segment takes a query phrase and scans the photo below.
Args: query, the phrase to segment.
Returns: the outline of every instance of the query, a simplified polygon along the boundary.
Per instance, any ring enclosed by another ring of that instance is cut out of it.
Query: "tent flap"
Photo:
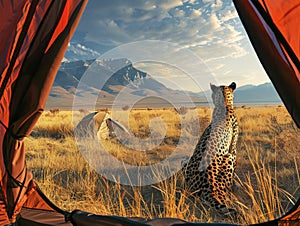
[[[300,36],[300,30],[294,27],[298,27],[300,11],[299,0],[280,1],[266,0],[234,0],[234,3],[243,24],[253,46],[264,68],[287,109],[298,126],[300,127],[300,72],[299,60],[300,52],[299,48]]]
[[[299,61],[300,55],[300,28],[299,30],[300,5],[299,0],[233,0],[235,6],[247,33],[260,61],[290,114],[300,129],[300,65]],[[300,200],[295,205],[284,217],[273,223],[281,225],[293,225],[299,224]]]
[[[85,7],[87,0],[64,0],[60,1],[50,0],[5,0],[0,3],[6,7],[0,7],[1,19],[3,14],[9,23],[1,23],[0,28],[1,34],[0,47],[2,51],[0,56],[0,135],[1,190],[0,203],[0,224],[2,225],[17,221],[16,218],[27,199],[32,178],[32,174],[27,172],[25,162],[25,153],[23,137],[29,135],[35,123],[43,111],[46,101],[59,66],[71,37],[74,32]]]

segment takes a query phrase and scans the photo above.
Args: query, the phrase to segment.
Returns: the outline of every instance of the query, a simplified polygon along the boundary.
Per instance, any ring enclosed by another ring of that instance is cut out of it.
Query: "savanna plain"
[[[78,148],[78,143],[75,138],[73,120],[78,121],[90,112],[83,110],[74,112],[68,111],[45,111],[31,133],[29,137],[25,139],[27,166],[32,173],[42,191],[57,205],[63,209],[70,211],[78,209],[99,214],[147,218],[172,217],[194,222],[211,222],[216,221],[230,222],[244,225],[272,220],[282,215],[292,207],[300,195],[300,175],[299,171],[300,157],[300,135],[299,130],[283,106],[259,107],[250,107],[245,106],[234,108],[239,124],[239,136],[237,150],[237,165],[234,179],[235,183],[231,192],[229,205],[238,210],[238,215],[233,218],[224,218],[216,214],[184,188],[182,175],[180,170],[169,177],[154,184],[142,186],[126,185],[107,179],[90,166]],[[199,138],[211,119],[211,108],[187,108],[183,107],[177,110],[172,108],[158,109],[121,109],[120,113],[126,115],[130,132],[139,140],[148,140],[149,148],[141,147],[146,150],[134,150],[137,146],[129,146],[115,138],[101,140],[104,148],[113,156],[122,162],[137,166],[151,165],[164,160],[174,152],[180,144],[181,149],[191,149],[191,141]],[[164,123],[163,132],[153,132],[152,128],[159,124],[151,124],[155,118]],[[157,135],[159,142],[151,145]],[[119,122],[125,124],[120,117]]]

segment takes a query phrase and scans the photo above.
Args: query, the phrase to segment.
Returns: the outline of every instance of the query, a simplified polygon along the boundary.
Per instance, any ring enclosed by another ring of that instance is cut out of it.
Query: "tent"
[[[97,136],[101,139],[105,139],[105,140],[113,138],[116,136],[115,131],[121,131],[122,133],[129,134],[128,130],[121,124],[117,121],[113,119],[111,113],[107,111],[101,111],[97,112],[94,112],[89,114],[82,118],[75,128],[74,132],[77,138],[78,137],[90,137],[94,138]]]
[[[142,219],[130,219],[114,216],[101,216],[83,212],[76,210],[71,213],[62,210],[49,201],[36,184],[31,173],[27,171],[25,160],[25,150],[23,138],[29,135],[35,123],[42,113],[55,76],[68,44],[88,0],[2,0],[0,6],[0,110],[0,169],[1,173],[0,200],[0,225],[146,225],[166,225],[185,224],[185,222],[177,219],[157,219],[149,221]],[[298,0],[234,0],[235,5],[256,51],[265,69],[291,115],[299,128],[300,122],[300,77],[299,73],[300,45],[300,31],[298,27],[300,12],[300,4]],[[285,216],[272,222],[265,223],[264,225],[296,225],[300,220],[299,199],[294,208]]]

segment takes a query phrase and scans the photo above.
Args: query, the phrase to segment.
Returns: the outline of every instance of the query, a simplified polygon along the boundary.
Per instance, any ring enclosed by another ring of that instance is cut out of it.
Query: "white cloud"
[[[165,10],[169,10],[173,8],[178,6],[182,6],[183,4],[184,3],[180,0],[165,0],[163,1],[157,1],[159,7]]]
[[[200,17],[202,13],[200,9],[196,10],[198,9],[191,9],[191,14],[188,16],[191,18],[199,18]]]
[[[220,10],[221,9],[223,5],[223,1],[221,0],[214,0],[216,1],[212,3],[211,6],[213,10]]]
[[[229,9],[225,11],[224,10],[223,16],[222,14],[221,21],[224,22],[222,23],[227,22],[233,19],[237,19],[239,17],[237,13],[234,9]]]
[[[91,0],[88,18],[93,17],[87,25],[87,20],[83,22],[84,26],[83,30],[87,32],[84,40],[102,45],[119,45],[123,43],[148,39],[160,40],[173,42],[188,48],[190,47],[194,48],[198,46],[204,45],[221,43],[230,45],[237,44],[243,37],[236,29],[227,22],[237,17],[231,1],[226,0],[206,1],[192,1],[170,0],[165,1],[153,0],[145,1],[135,0],[127,1],[117,0],[101,1]]]
[[[176,8],[173,10],[172,10],[171,14],[175,17],[180,17],[178,18],[183,17],[185,16],[185,14],[184,10]]]
[[[214,67],[217,72],[221,72],[224,68],[228,61],[242,58],[249,55],[249,46],[245,48],[246,37],[231,0],[149,0],[145,1],[137,0],[130,0],[126,1],[122,0],[90,0],[87,9],[88,14],[84,14],[78,29],[83,35],[86,42],[100,48],[99,51],[104,52],[101,48],[110,49],[123,44],[137,41],[148,40],[155,40],[168,41],[177,44],[183,48],[192,50],[206,62]]]
[[[211,0],[203,0],[201,1],[205,4],[211,3],[213,1]]]

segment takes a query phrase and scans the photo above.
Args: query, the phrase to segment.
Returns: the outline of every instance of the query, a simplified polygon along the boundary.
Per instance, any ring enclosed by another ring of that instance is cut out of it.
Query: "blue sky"
[[[161,62],[161,55],[176,56],[183,53],[191,53],[191,58],[187,57],[186,67],[195,64],[193,54],[199,58],[199,72],[204,78],[209,73],[214,79],[213,83],[228,84],[234,81],[240,86],[248,84],[261,84],[269,81],[269,80],[257,58],[240,21],[237,13],[231,0],[149,0],[145,1],[139,0],[90,0],[73,39],[85,48],[93,49],[106,57],[112,55],[116,57],[121,53],[130,52],[129,56],[142,53],[137,48],[142,48],[147,54],[151,54],[158,62],[140,62],[138,57],[134,62],[136,67],[147,72],[173,89],[174,84],[186,90],[198,91],[198,87],[192,82],[194,75],[189,75],[184,68],[177,67],[176,63]],[[159,51],[149,44],[149,39],[159,46]],[[196,79],[198,83],[209,84],[207,80]],[[171,43],[173,50],[167,49],[171,47],[165,43]],[[142,56],[140,60],[146,60]]]

